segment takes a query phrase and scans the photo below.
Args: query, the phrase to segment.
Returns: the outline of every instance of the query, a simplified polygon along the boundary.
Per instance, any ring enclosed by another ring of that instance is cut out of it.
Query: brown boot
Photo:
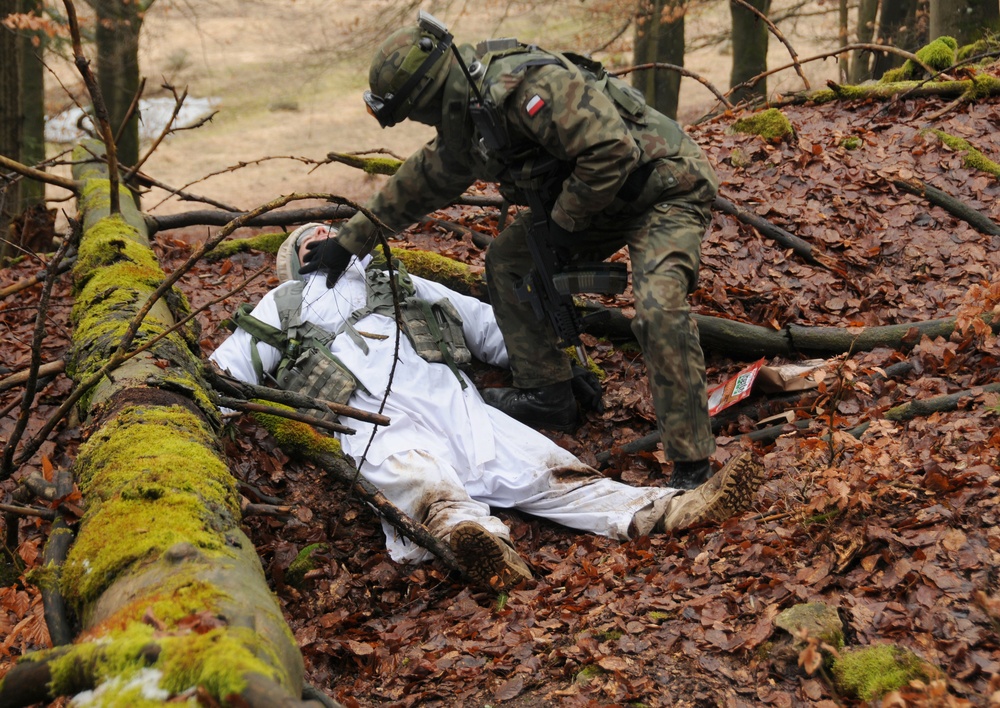
[[[682,529],[708,521],[722,521],[745,511],[751,504],[762,482],[764,469],[762,462],[749,452],[745,452],[730,460],[723,468],[703,484],[692,490],[681,493],[672,498],[661,519],[657,524],[657,529],[666,532]]]
[[[481,585],[499,592],[507,590],[532,577],[531,571],[508,542],[491,533],[478,523],[471,521],[462,521],[455,526],[450,535],[450,544],[459,564],[468,576]]]

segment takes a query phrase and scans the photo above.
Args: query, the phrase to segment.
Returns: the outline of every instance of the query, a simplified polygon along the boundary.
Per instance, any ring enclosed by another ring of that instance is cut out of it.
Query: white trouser
[[[505,523],[490,513],[490,507],[513,508],[572,528],[621,540],[629,539],[629,528],[637,512],[654,508],[663,509],[665,501],[678,492],[671,488],[634,487],[606,478],[542,436],[533,436],[529,439],[498,445],[496,458],[471,470],[461,471],[448,461],[421,450],[412,450],[391,454],[380,465],[362,464],[361,473],[382,491],[388,499],[437,537],[447,540],[453,527],[460,521],[473,520],[498,536],[509,540],[509,531]],[[390,556],[398,562],[417,562],[429,558],[428,552],[398,534],[390,524],[383,522]]]

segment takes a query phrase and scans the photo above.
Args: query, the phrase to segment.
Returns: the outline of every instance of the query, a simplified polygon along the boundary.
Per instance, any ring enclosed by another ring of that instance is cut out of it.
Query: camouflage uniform
[[[521,204],[511,172],[526,161],[550,154],[565,168],[550,203],[552,220],[578,240],[572,257],[583,260],[604,259],[627,244],[632,263],[636,315],[632,326],[645,355],[659,427],[668,458],[699,461],[714,453],[715,443],[708,418],[704,358],[687,299],[697,283],[701,244],[719,182],[704,154],[676,123],[651,108],[623,82],[581,68],[564,56],[524,46],[482,56],[481,90],[495,101],[511,145],[503,154],[487,151],[466,111],[468,83],[458,66],[453,66],[443,88],[442,117],[436,138],[412,155],[372,200],[368,207],[392,229],[401,229],[456,198],[476,179],[499,181],[502,193]],[[529,220],[523,212],[492,243],[486,254],[486,271],[491,300],[509,352],[515,387],[529,389],[571,379],[570,365],[547,322],[536,320],[530,305],[518,302],[513,288],[533,267],[527,243]],[[337,240],[351,252],[362,255],[373,247],[374,226],[359,213],[343,227]],[[474,61],[472,47],[462,47],[462,55]]]

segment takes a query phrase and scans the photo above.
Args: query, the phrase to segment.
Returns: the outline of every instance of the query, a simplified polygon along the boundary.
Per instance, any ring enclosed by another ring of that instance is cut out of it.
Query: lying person
[[[310,244],[318,244],[336,233],[325,225],[307,224],[293,232],[278,251],[278,274],[283,283],[265,295],[249,316],[235,318],[239,327],[210,357],[219,367],[244,382],[276,384],[302,393],[335,392],[337,402],[390,417],[388,427],[352,420],[355,435],[337,435],[346,453],[358,461],[360,473],[406,513],[451,546],[460,565],[475,582],[502,591],[532,577],[528,566],[513,549],[507,524],[492,514],[490,507],[513,508],[576,529],[622,540],[655,532],[668,532],[738,514],[749,506],[760,484],[763,466],[748,453],[738,456],[701,486],[689,491],[665,487],[635,487],[606,478],[537,431],[486,404],[470,379],[457,367],[471,355],[501,368],[508,363],[504,342],[490,306],[425,279],[398,273],[396,292],[408,297],[402,309],[405,335],[399,337],[398,360],[393,374],[397,325],[386,271],[356,257],[330,288],[325,274],[299,272]],[[383,521],[390,557],[403,564],[429,558],[426,550],[398,534]],[[302,342],[323,342],[322,363],[302,355]],[[283,343],[267,334],[290,335],[284,352],[263,340]],[[316,372],[331,370],[338,383],[330,387]]]

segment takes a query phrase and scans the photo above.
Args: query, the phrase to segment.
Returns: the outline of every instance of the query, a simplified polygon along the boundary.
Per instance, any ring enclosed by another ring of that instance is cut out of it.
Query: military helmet
[[[441,23],[421,10],[417,26],[397,30],[380,45],[370,65],[369,80],[370,90],[365,92],[364,99],[370,113],[377,118],[382,127],[391,127],[408,117],[413,110],[427,106],[442,88],[449,72],[452,36]]]

